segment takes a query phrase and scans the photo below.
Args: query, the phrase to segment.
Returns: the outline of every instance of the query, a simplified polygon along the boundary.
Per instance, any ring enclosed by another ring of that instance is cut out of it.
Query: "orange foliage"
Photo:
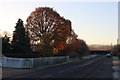
[[[76,38],[72,38],[74,39],[71,39],[71,41],[69,41],[69,44],[66,44],[66,48],[65,46],[66,50],[70,51],[81,52],[89,51],[88,50],[88,48],[85,42],[82,40]]]
[[[65,44],[65,42],[64,41],[60,41],[58,44],[58,49],[60,50],[64,50]]]

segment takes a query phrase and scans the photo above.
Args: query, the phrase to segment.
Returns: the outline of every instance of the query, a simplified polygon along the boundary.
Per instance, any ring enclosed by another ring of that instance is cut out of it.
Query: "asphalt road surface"
[[[52,67],[41,69],[36,69],[31,72],[28,73],[12,75],[8,77],[4,76],[4,75],[3,73],[3,78],[112,78],[113,76],[112,77],[113,72],[112,67],[112,58],[108,58],[104,55],[100,55],[95,57],[94,58],[82,60],[74,62],[72,62],[65,64]]]

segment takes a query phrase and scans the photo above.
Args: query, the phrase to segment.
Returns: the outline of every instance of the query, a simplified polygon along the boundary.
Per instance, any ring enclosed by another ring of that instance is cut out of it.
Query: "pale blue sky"
[[[64,16],[64,18],[69,19],[72,23],[72,27],[79,38],[85,40],[87,44],[106,44],[110,45],[112,42],[112,44],[116,44],[116,40],[118,35],[118,3],[116,2],[49,2],[45,3],[41,2],[4,2],[0,3],[0,30],[4,31],[8,31],[12,33],[12,32],[14,29],[14,27],[19,17],[20,18],[24,21],[25,24],[27,18],[30,14],[33,11],[38,7],[42,7],[46,6],[51,7],[55,10],[62,16]]]

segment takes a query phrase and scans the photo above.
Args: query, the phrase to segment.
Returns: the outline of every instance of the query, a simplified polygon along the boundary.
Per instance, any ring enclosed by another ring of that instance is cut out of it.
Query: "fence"
[[[3,57],[2,63],[3,63],[2,67],[17,68],[31,68],[40,67],[48,65],[59,64],[59,63],[68,62],[69,60],[69,56],[63,56],[61,57],[48,57],[34,58],[17,58]]]
[[[35,58],[33,60],[33,67],[39,67],[48,65],[57,64],[65,62],[68,62],[69,60],[69,56],[64,56],[60,57],[49,57]]]
[[[2,67],[18,68],[32,68],[33,64],[33,59],[27,58],[15,58],[3,57],[2,64],[3,62]]]

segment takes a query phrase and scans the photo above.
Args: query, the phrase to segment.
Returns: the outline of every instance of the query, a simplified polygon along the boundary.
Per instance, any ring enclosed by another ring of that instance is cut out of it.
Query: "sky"
[[[79,39],[83,39],[87,44],[94,44],[109,45],[113,44],[113,45],[117,43],[118,33],[118,2],[81,2],[74,1],[70,2],[63,2],[65,1],[59,2],[34,2],[34,0],[26,1],[25,2],[23,1],[17,2],[19,1],[8,1],[4,0],[6,1],[1,1],[0,6],[0,32],[7,31],[11,33],[11,35],[14,30],[14,28],[19,17],[20,18],[24,21],[24,24],[26,24],[26,20],[30,13],[36,9],[34,8],[41,7],[45,7],[45,6],[53,8],[56,11],[62,16],[66,19],[69,19],[72,23],[72,28],[78,36]]]

